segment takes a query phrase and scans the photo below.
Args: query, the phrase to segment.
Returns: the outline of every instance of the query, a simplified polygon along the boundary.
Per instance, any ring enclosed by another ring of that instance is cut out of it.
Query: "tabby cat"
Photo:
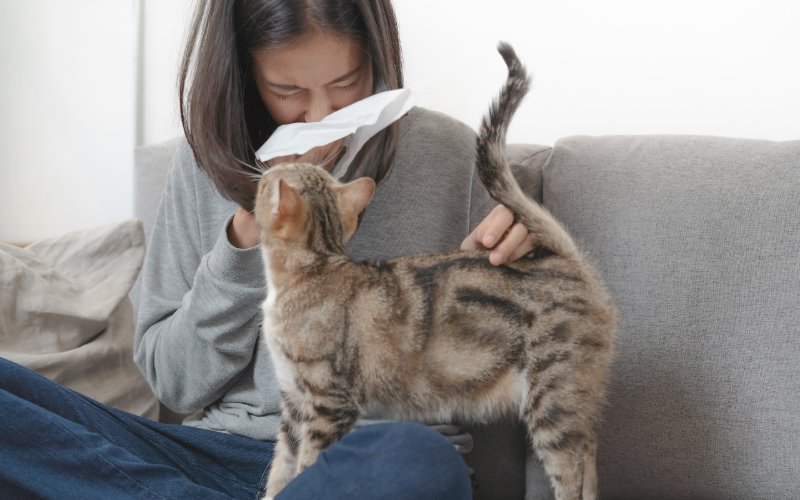
[[[356,230],[359,215],[369,203],[376,185],[366,177],[343,185],[319,167],[301,163],[276,165],[264,173],[258,187],[255,215],[262,229],[261,239],[269,293],[264,305],[264,336],[273,360],[283,397],[283,418],[266,494],[273,498],[295,475],[313,463],[323,449],[347,433],[361,414],[376,411],[387,418],[426,421],[488,422],[511,416],[522,420],[528,428],[531,445],[543,463],[558,500],[597,498],[595,431],[605,397],[616,332],[616,311],[606,287],[563,228],[544,208],[525,197],[511,173],[504,154],[507,124],[528,90],[529,77],[510,45],[501,43],[498,48],[509,69],[508,79],[481,125],[477,146],[477,166],[481,180],[495,200],[509,208],[534,237],[538,248],[516,262],[492,267],[484,251],[461,251],[405,257],[382,262],[355,263],[345,254],[345,243]]]

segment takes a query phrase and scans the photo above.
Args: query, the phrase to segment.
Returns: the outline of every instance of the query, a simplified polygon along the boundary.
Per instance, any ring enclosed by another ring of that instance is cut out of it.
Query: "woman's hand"
[[[234,246],[241,249],[250,248],[258,244],[260,240],[260,227],[256,221],[253,214],[241,207],[239,207],[227,229],[228,240]]]
[[[458,425],[446,424],[432,424],[427,426],[440,433],[455,447],[457,451],[463,455],[468,454],[473,448],[474,443],[473,438],[467,431]]]
[[[489,257],[490,263],[496,266],[515,261],[532,250],[535,245],[534,239],[523,225],[519,223],[514,223],[514,217],[511,211],[503,205],[497,205],[490,213],[461,244],[461,250],[472,250],[493,249]]]

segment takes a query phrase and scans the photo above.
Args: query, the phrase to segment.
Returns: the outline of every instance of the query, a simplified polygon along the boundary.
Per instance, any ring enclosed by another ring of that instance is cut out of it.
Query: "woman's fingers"
[[[529,235],[527,229],[521,223],[515,223],[508,231],[503,239],[494,248],[490,255],[490,262],[494,265],[499,265],[505,263],[514,261],[531,249],[527,249],[526,241]]]
[[[532,250],[535,246],[535,242],[525,226],[519,223],[514,223],[513,213],[503,205],[498,205],[490,213],[462,243],[461,250],[475,250],[492,249],[488,260],[494,265],[499,265],[505,263],[514,262]]]
[[[513,214],[504,206],[498,204],[462,243],[461,250],[481,250],[494,247],[503,237],[513,223]]]

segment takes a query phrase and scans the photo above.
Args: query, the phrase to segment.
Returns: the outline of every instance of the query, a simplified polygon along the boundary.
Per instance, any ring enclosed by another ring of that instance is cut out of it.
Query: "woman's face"
[[[332,112],[367,97],[372,94],[373,86],[372,70],[369,59],[364,53],[360,44],[353,39],[324,32],[317,32],[310,36],[302,38],[297,42],[279,48],[258,50],[253,53],[255,81],[261,98],[272,118],[279,124],[319,121]]]

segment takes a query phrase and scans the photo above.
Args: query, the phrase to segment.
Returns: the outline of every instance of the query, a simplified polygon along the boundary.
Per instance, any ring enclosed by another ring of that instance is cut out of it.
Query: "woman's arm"
[[[191,413],[219,399],[251,361],[260,323],[260,306],[266,294],[263,266],[258,248],[238,249],[231,245],[226,234],[226,225],[214,219],[214,208],[226,203],[219,197],[214,198],[198,187],[198,177],[202,175],[195,165],[188,147],[184,147],[178,154],[168,179],[156,217],[143,270],[140,306],[134,343],[135,361],[159,399],[174,411]]]

